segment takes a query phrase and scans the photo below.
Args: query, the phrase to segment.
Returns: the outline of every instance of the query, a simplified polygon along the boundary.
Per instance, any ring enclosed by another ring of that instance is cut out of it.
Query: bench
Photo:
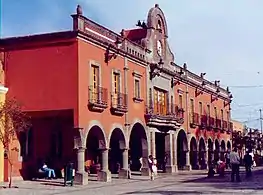
[[[47,178],[47,173],[41,169],[38,169],[34,171],[31,175],[31,180],[33,180]]]

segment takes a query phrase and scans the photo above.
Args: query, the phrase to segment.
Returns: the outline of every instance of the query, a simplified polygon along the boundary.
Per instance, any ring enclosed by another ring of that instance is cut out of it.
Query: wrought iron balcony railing
[[[190,125],[193,129],[194,128],[200,124],[200,118],[198,113],[190,113],[190,118],[189,116],[190,120]]]
[[[108,105],[108,90],[105,88],[97,86],[98,87],[90,86],[89,86],[88,103],[89,108],[93,110],[103,111]]]
[[[151,119],[166,120],[177,122],[181,124],[184,122],[184,110],[176,105],[172,104],[168,105],[158,104],[153,105],[151,102],[149,105],[146,105],[146,109],[145,111],[148,119]]]
[[[221,128],[225,131],[229,130],[228,129],[228,122],[227,121],[223,121],[223,128]]]
[[[215,118],[211,117],[209,117],[209,122],[208,126],[211,128],[215,128],[216,126]]]
[[[208,118],[210,118],[206,115],[201,115],[200,123],[200,127],[202,128],[206,128],[208,125]]]
[[[219,129],[218,130],[222,128],[222,123],[221,119],[216,119],[216,124],[215,129]]]
[[[118,92],[116,93],[112,93],[111,96],[111,109],[113,113],[118,114],[123,114],[127,112],[128,111],[127,98],[127,94],[122,93]]]

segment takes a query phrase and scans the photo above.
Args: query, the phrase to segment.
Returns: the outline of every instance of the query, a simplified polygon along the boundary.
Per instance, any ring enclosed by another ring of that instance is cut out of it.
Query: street
[[[149,181],[147,177],[135,176],[130,180],[123,180],[115,179],[110,183],[103,183],[95,181],[91,181],[87,186],[80,186],[66,187],[62,186],[62,180],[42,181],[34,181],[16,182],[15,185],[19,188],[7,189],[0,189],[0,195],[31,195],[35,194],[40,195],[44,194],[71,195],[97,194],[100,195],[126,195],[130,194],[139,195],[149,195],[147,194],[160,195],[185,194],[191,195],[198,194],[246,194],[250,193],[257,194],[263,194],[263,189],[262,185],[263,177],[263,168],[257,168],[253,170],[253,177],[248,179],[244,178],[244,172],[243,168],[241,173],[242,183],[230,183],[229,171],[224,178],[220,178],[217,176],[211,179],[206,178],[205,171],[180,172],[173,175],[164,175],[159,177],[153,181]]]

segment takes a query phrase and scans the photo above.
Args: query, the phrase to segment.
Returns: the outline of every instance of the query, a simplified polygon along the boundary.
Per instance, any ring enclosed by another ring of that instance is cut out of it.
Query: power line
[[[250,88],[262,88],[263,86],[263,85],[247,85],[241,86],[235,85],[237,86],[227,86],[230,88],[247,88],[245,89]]]

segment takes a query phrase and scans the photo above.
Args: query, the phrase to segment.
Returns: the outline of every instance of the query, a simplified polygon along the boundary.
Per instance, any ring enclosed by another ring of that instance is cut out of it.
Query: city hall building
[[[104,27],[85,17],[79,5],[73,17],[73,29],[68,31],[8,38],[1,39],[0,45],[5,56],[3,61],[5,74],[5,85],[8,89],[6,98],[16,97],[21,103],[25,112],[31,116],[32,126],[24,135],[19,135],[20,147],[15,165],[15,173],[17,177],[29,177],[34,169],[38,170],[39,162],[46,161],[50,167],[60,170],[67,162],[73,162],[77,169],[76,180],[85,185],[89,174],[97,174],[99,181],[111,181],[111,174],[119,174],[119,178],[127,178],[129,171],[141,171],[142,175],[149,175],[147,159],[150,154],[157,158],[158,168],[172,173],[179,170],[204,169],[215,159],[224,158],[224,153],[227,149],[231,149],[231,134],[232,128],[230,106],[232,96],[229,90],[221,87],[219,81],[211,82],[205,79],[205,73],[195,74],[188,69],[187,64],[177,65],[173,53],[169,48],[168,35],[168,28],[164,14],[157,4],[149,12],[146,22],[138,22],[136,29],[123,30],[118,34]]]

